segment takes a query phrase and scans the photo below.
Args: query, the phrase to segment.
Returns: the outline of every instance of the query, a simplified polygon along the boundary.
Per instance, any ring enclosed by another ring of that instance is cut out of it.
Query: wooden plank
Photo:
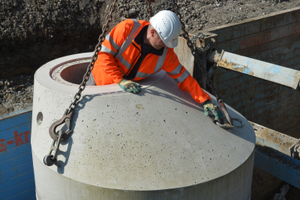
[[[289,47],[291,53],[292,49],[299,48],[299,43],[295,43],[295,41],[299,41],[300,39],[300,31],[299,34],[288,37],[278,39],[278,40],[271,41],[267,43],[260,44],[258,45],[252,46],[248,48],[240,50],[237,50],[236,53],[242,55],[246,55],[249,57],[253,58],[254,55],[258,55],[262,53],[267,51],[272,50],[275,48],[285,47]],[[284,52],[287,53],[287,52],[288,51]],[[264,60],[267,61],[269,60]]]
[[[244,51],[249,52],[247,51],[259,50],[262,45],[265,49],[266,44],[270,43],[270,45],[266,46],[270,49],[275,48],[273,47],[283,46],[288,43],[295,42],[298,37],[295,38],[295,39],[291,36],[299,36],[300,30],[300,22],[296,22],[296,23],[291,24],[280,27],[273,29],[264,31],[238,38],[237,38],[230,40],[230,42],[226,41],[222,42],[218,42],[218,48],[223,49],[227,49],[227,51],[238,53],[242,55],[245,55]],[[278,42],[278,40],[283,40],[282,41],[281,44],[275,45],[271,45]]]
[[[217,42],[220,43],[227,41],[233,40],[239,38],[241,38],[272,29],[275,29],[282,26],[294,23],[300,21],[300,11],[299,13],[300,8],[295,8],[293,9],[273,13],[265,16],[249,19],[239,23],[234,23],[205,30],[205,31],[214,33],[219,35],[218,36]]]
[[[300,41],[298,41],[293,44],[285,46],[282,46],[269,50],[266,51],[256,55],[255,56],[256,59],[261,60],[267,61],[273,63],[277,63],[279,62],[284,63],[287,61],[296,57],[300,54]],[[290,68],[295,69],[295,68],[289,65]],[[286,64],[283,64],[283,66],[286,66]]]
[[[227,25],[209,30],[217,34],[217,43],[218,51],[223,50],[236,53],[245,56],[298,70],[300,70],[300,8],[297,8],[277,13],[244,21],[240,23]],[[298,131],[300,128],[300,117],[296,114],[300,112],[300,93],[283,86],[265,81],[235,72],[228,71],[217,69],[214,74],[214,81],[216,89],[225,102],[244,115],[247,119],[287,134],[300,137],[299,131],[293,132],[298,123]]]

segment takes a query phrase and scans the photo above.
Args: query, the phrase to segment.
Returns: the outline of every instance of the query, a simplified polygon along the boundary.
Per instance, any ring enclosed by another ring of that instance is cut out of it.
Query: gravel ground
[[[0,104],[1,102],[0,111],[0,115],[7,114],[11,112],[25,109],[29,109],[32,107],[33,89],[33,75],[18,75],[20,76],[9,77],[4,79],[0,79]]]
[[[106,13],[111,0],[54,0],[50,1],[44,0],[11,0],[13,1],[0,0],[0,68],[1,72],[0,79],[0,116],[15,111],[31,108],[32,104],[33,86],[33,75],[35,70],[43,64],[58,57],[81,52],[93,51],[105,20],[105,16],[99,13]],[[183,20],[186,24],[186,28],[189,33],[196,33],[204,29],[241,21],[247,19],[272,13],[300,6],[299,0],[228,0],[177,0]],[[143,19],[147,19],[147,8],[144,0],[127,0],[127,3],[119,0],[118,8],[114,14],[114,19],[109,28],[120,22],[122,17]],[[167,9],[171,8],[171,1],[167,0],[156,0],[152,5],[153,14],[162,9]]]
[[[45,63],[56,58],[76,53],[92,51],[97,42],[98,37],[101,32],[101,28],[105,21],[108,6],[112,0],[12,0],[0,0],[0,104],[0,115],[4,115],[18,110],[29,109],[32,107],[33,90],[33,75],[36,69]],[[186,30],[190,33],[196,33],[202,30],[227,24],[238,22],[255,17],[263,16],[272,13],[297,7],[300,7],[300,0],[177,0],[183,20],[186,24]],[[109,28],[120,22],[123,17],[130,18],[147,19],[147,8],[144,0],[124,0],[118,4],[118,8],[114,14],[114,19]],[[152,5],[153,14],[160,10],[171,8],[171,0],[156,0]],[[262,188],[262,193],[265,188],[259,184],[266,173],[262,171],[260,175],[256,175],[253,182],[258,183],[256,188]],[[290,200],[299,199],[299,190],[292,188],[288,194]]]

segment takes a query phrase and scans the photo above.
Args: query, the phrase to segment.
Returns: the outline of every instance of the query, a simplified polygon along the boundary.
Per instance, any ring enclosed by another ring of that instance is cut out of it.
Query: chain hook
[[[56,141],[57,141],[59,136],[59,132],[55,130],[58,128],[58,127],[64,124],[67,126],[67,130],[66,131],[62,136],[61,140],[63,141],[67,139],[70,135],[72,132],[71,128],[70,130],[72,115],[73,115],[73,111],[69,111],[68,108],[63,115],[61,119],[58,120],[51,125],[49,129],[49,133],[52,139]]]
[[[232,119],[229,114],[225,105],[224,101],[223,100],[219,98],[218,100],[217,100],[226,118],[226,119],[230,125],[233,125]]]
[[[80,100],[82,91],[85,89],[86,85],[87,82],[93,69],[95,63],[98,57],[99,52],[101,51],[102,43],[105,39],[105,35],[108,33],[109,29],[109,24],[112,20],[112,15],[115,9],[118,0],[114,0],[110,7],[110,13],[107,15],[106,20],[107,20],[105,26],[104,24],[102,28],[102,32],[100,35],[98,39],[98,44],[96,45],[94,54],[85,74],[84,73],[83,79],[79,87],[79,91],[75,94],[74,99],[74,101],[70,104],[69,109],[66,110],[62,118],[58,120],[51,125],[49,129],[49,133],[51,137],[53,140],[52,145],[51,145],[49,154],[44,157],[44,164],[48,166],[50,166],[56,163],[57,165],[57,160],[56,158],[58,153],[60,142],[68,139],[68,138],[72,132],[71,128],[70,130],[71,124],[72,116],[77,104]],[[56,131],[57,128],[64,124],[68,127],[67,128],[66,132],[61,131],[63,130]]]
[[[211,89],[212,92],[215,96],[228,122],[229,123],[225,124],[220,121],[215,121],[215,123],[219,126],[223,128],[242,128],[244,125],[242,121],[238,119],[235,119],[231,118],[223,101],[218,95],[216,89],[213,84],[213,82],[209,77],[207,71],[205,67],[205,63],[213,49],[214,49],[214,44],[211,40],[206,47],[198,48],[196,46],[196,40],[199,39],[204,39],[206,35],[202,33],[196,34],[194,37],[190,38],[188,33],[185,28],[185,25],[182,19],[182,17],[180,13],[180,9],[176,1],[177,0],[173,0],[172,8],[179,18],[180,22],[181,22],[182,32],[181,36],[186,39],[187,43],[187,46],[190,48],[191,52],[194,57],[196,62],[195,62],[201,71],[205,79],[206,83]],[[198,57],[200,49],[203,54],[204,52],[205,58],[201,59]],[[240,126],[235,126],[233,125],[233,121],[238,121],[240,124]]]
[[[235,121],[239,123],[239,125],[233,125],[232,123],[232,125],[228,123],[222,123],[224,124],[217,122],[219,121],[214,121],[215,124],[222,128],[226,129],[239,128],[243,128],[244,126],[244,125],[243,121],[237,118],[232,118],[232,121]]]
[[[214,121],[214,123],[220,127],[225,129],[238,128],[243,128],[244,126],[244,125],[243,121],[237,118],[231,118],[231,117],[228,112],[224,102],[221,98],[217,97],[217,101],[219,104],[221,108],[223,114],[224,114],[227,121],[227,123],[224,123],[224,119],[222,123],[218,122],[219,121]],[[239,125],[235,125],[234,126],[233,121],[235,121],[239,123]]]
[[[52,166],[54,164],[58,166],[59,168],[59,165],[57,161],[57,157],[62,137],[62,130],[59,130],[58,134],[58,138],[57,140],[53,140],[52,144],[50,148],[49,154],[45,156],[44,156],[43,160],[44,164],[48,166]]]

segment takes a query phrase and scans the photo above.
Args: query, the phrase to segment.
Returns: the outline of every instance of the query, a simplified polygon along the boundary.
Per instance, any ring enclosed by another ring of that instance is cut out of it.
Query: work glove
[[[208,100],[203,103],[204,110],[204,114],[207,116],[209,116],[209,110],[212,114],[213,112],[214,118],[215,116],[214,121],[220,122],[218,123],[222,124],[224,123],[223,119],[223,115],[218,106],[213,104],[211,101],[212,100]]]
[[[127,92],[135,93],[139,93],[141,89],[140,88],[140,84],[136,82],[130,80],[124,79],[122,79],[118,84],[121,88]]]

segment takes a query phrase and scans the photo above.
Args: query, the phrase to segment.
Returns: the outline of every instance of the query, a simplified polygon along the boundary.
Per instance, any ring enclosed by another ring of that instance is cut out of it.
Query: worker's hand
[[[203,103],[204,111],[204,113],[207,117],[209,115],[209,111],[212,112],[215,117],[215,120],[219,122],[220,123],[224,122],[223,121],[223,115],[218,106],[213,104],[210,100],[208,100]]]
[[[118,84],[121,88],[127,92],[138,93],[139,93],[141,89],[140,88],[140,84],[136,82],[130,80],[124,79],[122,79]]]

